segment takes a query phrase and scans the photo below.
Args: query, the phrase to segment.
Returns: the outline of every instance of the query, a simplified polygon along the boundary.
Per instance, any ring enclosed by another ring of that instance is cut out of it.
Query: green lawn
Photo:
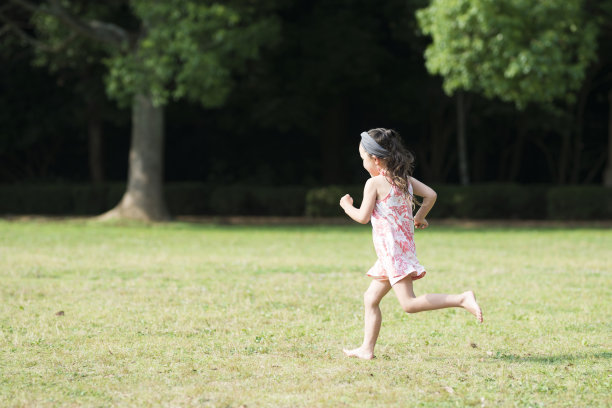
[[[436,292],[451,293],[474,289],[483,309],[486,323],[479,325],[473,316],[459,308],[405,315],[391,292],[382,302],[383,324],[374,361],[345,359],[341,348],[358,346],[362,338],[362,295],[370,280],[363,274],[375,262],[370,227],[258,227],[208,226],[173,223],[153,226],[106,224],[87,221],[0,221],[0,406],[159,406],[250,407],[501,406],[612,406],[612,231],[604,229],[520,229],[431,227],[416,234],[419,259],[428,269],[427,277],[414,283],[417,294]]]

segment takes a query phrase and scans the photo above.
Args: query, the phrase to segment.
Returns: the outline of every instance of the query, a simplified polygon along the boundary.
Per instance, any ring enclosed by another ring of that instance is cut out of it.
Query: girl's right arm
[[[340,205],[349,217],[362,224],[365,224],[369,222],[376,202],[377,192],[377,188],[374,181],[374,178],[370,178],[366,183],[364,188],[363,199],[360,208],[353,207],[353,200],[351,196],[347,194],[341,198]]]
[[[412,177],[411,176],[410,181],[412,185],[414,194],[419,196],[423,198],[422,204],[417,212],[414,216],[414,220],[415,228],[419,228],[423,229],[427,227],[428,223],[425,218],[433,206],[436,200],[437,196],[436,192],[427,185]]]

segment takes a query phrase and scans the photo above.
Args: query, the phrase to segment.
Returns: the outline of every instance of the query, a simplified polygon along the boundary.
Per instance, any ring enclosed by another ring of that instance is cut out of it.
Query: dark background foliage
[[[357,148],[360,132],[373,127],[396,128],[417,157],[416,176],[432,183],[457,183],[456,113],[455,99],[442,93],[441,79],[427,74],[422,53],[430,40],[419,33],[413,12],[429,3],[423,0],[378,2],[370,1],[321,1],[288,2],[274,8],[282,24],[277,44],[264,50],[259,58],[235,73],[235,85],[224,106],[210,110],[188,101],[170,102],[166,111],[165,181],[195,181],[221,185],[237,183],[262,186],[348,184],[362,183],[367,174],[361,169]],[[104,92],[103,66],[94,62],[86,70],[62,67],[53,72],[33,63],[33,52],[16,44],[5,44],[0,57],[0,183],[43,182],[87,182],[93,179],[87,133],[96,119],[102,134],[100,181],[126,181],[130,128],[130,112],[108,99]],[[606,158],[611,56],[607,32],[601,34],[598,61],[589,71],[575,104],[560,103],[551,110],[531,105],[521,112],[514,105],[469,94],[470,106],[467,129],[470,179],[475,183],[498,182],[565,184],[601,183]]]

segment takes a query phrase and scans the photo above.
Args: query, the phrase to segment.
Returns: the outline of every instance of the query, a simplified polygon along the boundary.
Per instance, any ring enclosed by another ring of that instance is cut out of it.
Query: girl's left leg
[[[344,353],[350,357],[357,357],[363,359],[370,359],[374,358],[374,349],[380,330],[382,319],[381,311],[379,306],[381,299],[390,291],[391,286],[388,280],[384,281],[373,279],[369,287],[364,295],[364,339],[362,344],[359,348],[351,350],[343,349]]]
[[[475,316],[482,324],[483,318],[481,309],[478,304],[472,291],[468,291],[461,294],[427,294],[416,297],[413,290],[413,283],[411,277],[407,277],[392,285],[400,304],[405,312],[410,313],[454,307],[461,307],[467,310]]]

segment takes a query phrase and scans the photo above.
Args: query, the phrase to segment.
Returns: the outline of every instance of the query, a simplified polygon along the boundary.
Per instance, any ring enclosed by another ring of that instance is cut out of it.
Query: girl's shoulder
[[[377,193],[377,201],[381,200],[387,197],[390,193],[392,185],[385,176],[381,174],[371,178],[372,182],[376,189]]]
[[[372,183],[373,183],[378,186],[385,186],[390,185],[389,181],[388,180],[384,175],[380,174],[379,175],[372,177],[371,176]]]
[[[366,188],[370,187],[375,189],[380,192],[380,189],[385,187],[388,182],[382,175],[376,175],[378,176],[373,176],[368,179],[366,183]]]

